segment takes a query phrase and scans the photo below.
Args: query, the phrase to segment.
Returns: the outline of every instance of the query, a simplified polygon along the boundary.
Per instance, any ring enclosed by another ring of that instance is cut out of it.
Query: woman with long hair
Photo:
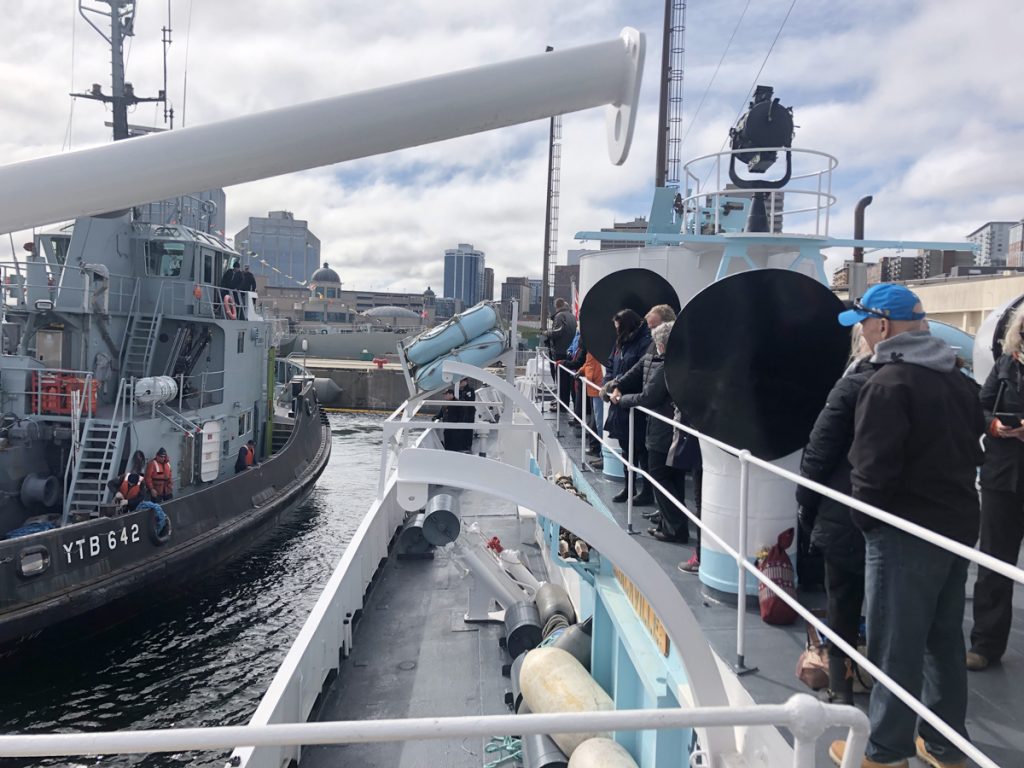
[[[1016,564],[1024,531],[1024,428],[1021,424],[1024,405],[1024,304],[1014,312],[1002,342],[1002,351],[980,392],[980,396],[988,427],[984,440],[985,456],[980,475],[981,493],[980,550],[1010,564]],[[971,647],[967,654],[967,669],[974,671],[981,670],[998,661],[1006,650],[1011,626],[1013,581],[980,566],[974,591]]]
[[[608,366],[608,375],[604,389],[606,396],[617,388],[619,379],[626,375],[635,365],[640,364],[651,343],[650,330],[639,314],[629,308],[621,310],[614,315],[613,320],[616,330],[616,341]],[[611,401],[605,423],[609,435],[618,441],[624,458],[629,456],[629,410]],[[633,459],[638,466],[646,469],[646,416],[639,412],[634,414]],[[652,488],[637,475],[634,479],[634,504],[653,504]],[[626,502],[629,487],[627,469],[626,486],[612,499],[617,502]]]

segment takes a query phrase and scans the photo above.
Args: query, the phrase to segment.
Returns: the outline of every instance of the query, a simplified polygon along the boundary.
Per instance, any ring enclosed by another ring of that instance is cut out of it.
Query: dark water
[[[80,732],[99,730],[246,724],[375,494],[383,417],[355,414],[331,415],[333,442],[330,462],[311,496],[271,534],[238,559],[206,574],[195,582],[154,596],[160,603],[98,626],[93,621],[74,629],[73,637],[47,638],[31,652],[0,664],[0,733]],[[39,760],[1,760],[3,766],[222,766],[227,753],[185,753],[142,756]]]

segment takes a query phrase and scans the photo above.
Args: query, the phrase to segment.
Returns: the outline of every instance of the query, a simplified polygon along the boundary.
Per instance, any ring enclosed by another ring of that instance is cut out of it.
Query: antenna
[[[678,184],[681,159],[684,61],[685,54],[686,0],[665,0],[665,13],[662,56],[662,73],[659,112],[659,129],[657,150],[656,187],[664,187],[668,184]]]
[[[109,10],[104,11],[85,0],[79,0],[79,11],[84,20],[111,46],[111,95],[104,94],[100,84],[94,83],[88,93],[71,93],[72,98],[84,98],[103,102],[112,105],[112,117],[113,137],[115,141],[154,131],[158,129],[128,124],[128,108],[142,102],[162,102],[166,105],[166,46],[170,44],[170,29],[165,27],[165,40],[164,89],[155,97],[141,97],[135,95],[132,84],[125,81],[124,60],[124,38],[134,36],[135,0],[94,0],[100,4],[107,6]],[[87,14],[109,18],[110,36],[106,34]]]

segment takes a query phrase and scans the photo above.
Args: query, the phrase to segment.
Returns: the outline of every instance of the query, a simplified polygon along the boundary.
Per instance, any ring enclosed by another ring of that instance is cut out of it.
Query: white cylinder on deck
[[[153,377],[146,377],[138,380],[135,385],[134,395],[136,402],[146,405],[156,405],[165,403],[174,399],[178,393],[177,383],[172,377],[164,376],[157,376]]]
[[[615,709],[613,701],[574,656],[563,650],[551,647],[534,648],[526,654],[520,674],[520,687],[525,702],[533,713],[608,711]],[[551,737],[563,752],[570,757],[579,745],[589,739],[600,737],[608,738],[609,734],[604,732],[551,734]]]
[[[797,525],[794,483],[754,466],[748,466],[748,524],[746,557],[752,563],[759,549],[773,546],[782,532]],[[703,468],[701,520],[735,549],[739,542],[740,464],[737,458],[701,440]],[[705,535],[701,540],[699,580],[706,586],[727,594],[738,594],[738,569],[735,560]],[[773,462],[776,466],[799,473],[801,450]],[[746,588],[748,595],[757,595],[757,580],[747,573]],[[788,553],[795,567],[796,563],[796,538]]]

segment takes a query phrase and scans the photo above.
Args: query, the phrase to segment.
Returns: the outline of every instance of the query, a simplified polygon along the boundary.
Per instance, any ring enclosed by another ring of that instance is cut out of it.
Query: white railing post
[[[735,672],[740,675],[756,671],[756,667],[748,668],[745,663],[745,619],[747,598],[746,589],[746,570],[743,566],[747,556],[749,469],[748,459],[751,453],[747,450],[742,450],[738,456],[740,467],[740,480],[738,550],[737,627]]]
[[[633,508],[634,482],[634,432],[635,428],[634,409],[627,409],[628,417],[628,463],[626,468],[627,508],[627,533],[634,534],[639,532],[634,530],[632,522]]]
[[[554,401],[556,405],[556,416],[555,435],[561,438],[561,420],[560,420],[562,404],[560,398],[560,386],[561,366],[557,361],[553,361],[554,387]]]
[[[573,382],[574,387],[578,384],[580,387],[580,394],[577,396],[581,406],[581,447],[580,462],[581,468],[589,468],[586,459],[587,458],[586,447],[588,434],[587,427],[587,408],[586,385],[582,377]]]

